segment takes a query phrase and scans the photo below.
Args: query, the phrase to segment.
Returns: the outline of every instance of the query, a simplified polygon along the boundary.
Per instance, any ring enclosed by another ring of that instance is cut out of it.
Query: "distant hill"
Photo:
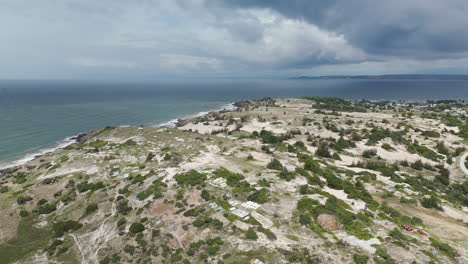
[[[306,76],[292,77],[288,79],[297,80],[304,80],[325,79],[384,79],[407,80],[419,80],[424,79],[447,80],[468,80],[468,75],[456,75],[434,74],[397,74],[393,75],[340,75],[318,76]]]

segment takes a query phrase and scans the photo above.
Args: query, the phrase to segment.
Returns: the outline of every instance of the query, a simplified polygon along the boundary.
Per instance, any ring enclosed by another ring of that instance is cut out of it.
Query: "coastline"
[[[34,151],[23,154],[19,157],[0,161],[0,176],[2,171],[12,169],[23,165],[30,161],[34,160],[42,156],[60,149],[66,148],[68,146],[86,141],[86,136],[92,133],[97,130],[95,129],[90,131],[67,137],[64,139],[56,141],[54,144],[40,148]],[[211,112],[230,111],[237,109],[240,102],[229,102],[231,103],[224,104],[219,108],[207,111],[203,111],[192,115],[189,115],[163,122],[157,123],[155,125],[151,125],[148,127],[177,127],[182,122],[190,120],[197,117],[203,116]]]

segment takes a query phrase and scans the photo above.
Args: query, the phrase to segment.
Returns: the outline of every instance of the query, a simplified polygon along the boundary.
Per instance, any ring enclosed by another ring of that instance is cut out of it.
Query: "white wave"
[[[0,169],[4,169],[8,168],[22,165],[34,159],[38,156],[44,155],[45,154],[50,153],[58,149],[64,148],[76,142],[76,136],[71,136],[73,137],[68,137],[62,140],[58,141],[54,144],[52,146],[41,148],[35,151],[25,154],[19,158],[8,161],[9,160],[0,162]]]
[[[184,116],[180,118],[173,119],[168,121],[159,123],[152,125],[149,126],[151,127],[175,127],[179,119],[185,119],[199,117],[203,116],[211,112],[217,112],[225,110],[229,111],[236,110],[237,108],[232,101],[231,103],[225,104],[218,108],[212,110],[199,112],[195,114],[191,115]]]

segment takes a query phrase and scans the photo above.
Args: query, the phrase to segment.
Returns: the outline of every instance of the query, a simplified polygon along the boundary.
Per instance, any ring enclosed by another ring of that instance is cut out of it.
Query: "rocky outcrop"
[[[337,217],[333,215],[325,214],[320,214],[317,218],[317,222],[320,227],[327,230],[335,230],[340,228],[340,226]]]

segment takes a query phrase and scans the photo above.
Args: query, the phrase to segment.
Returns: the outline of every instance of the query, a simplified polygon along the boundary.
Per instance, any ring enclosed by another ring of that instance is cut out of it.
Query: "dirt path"
[[[103,220],[97,229],[92,232],[86,234],[79,237],[71,233],[71,235],[80,253],[81,257],[81,263],[84,264],[98,263],[98,255],[100,250],[112,239],[117,235],[116,226],[112,223],[108,223],[108,220],[114,217],[117,211],[115,202],[118,195],[117,190],[113,201],[111,209],[111,214]]]
[[[459,160],[459,163],[460,167],[465,174],[468,175],[468,170],[465,166],[465,161],[468,155],[468,152],[467,152],[463,154]]]

